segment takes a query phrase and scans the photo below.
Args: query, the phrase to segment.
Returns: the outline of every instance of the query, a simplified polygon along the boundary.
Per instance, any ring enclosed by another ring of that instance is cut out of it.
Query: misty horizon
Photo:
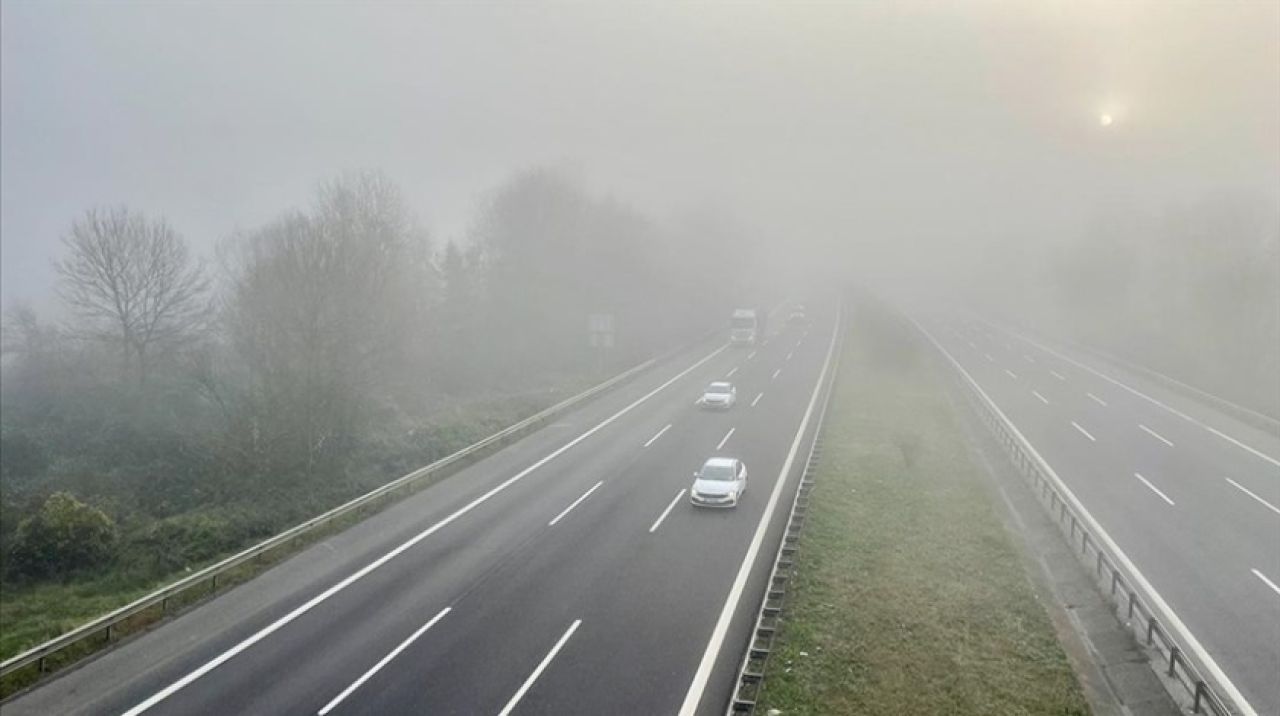
[[[51,262],[72,222],[87,208],[123,205],[167,219],[206,258],[223,239],[305,206],[316,186],[350,171],[379,170],[397,183],[436,247],[468,238],[480,207],[509,177],[540,166],[568,173],[596,195],[616,200],[662,223],[705,206],[733,219],[753,241],[928,280],[932,270],[973,263],[972,246],[1046,245],[1078,237],[1115,206],[1148,218],[1217,198],[1260,206],[1272,236],[1280,230],[1279,6],[1262,2],[1233,5],[991,2],[949,7],[920,3],[838,6],[377,6],[57,5],[5,3],[3,29],[3,158],[0,209],[4,304],[22,300],[53,310]]]

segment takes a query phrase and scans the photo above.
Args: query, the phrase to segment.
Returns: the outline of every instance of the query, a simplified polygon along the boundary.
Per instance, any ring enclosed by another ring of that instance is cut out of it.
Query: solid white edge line
[[[508,716],[514,709],[525,694],[581,624],[581,618],[574,622],[539,664],[509,701],[499,714],[499,716]]]
[[[1167,621],[1170,628],[1175,631],[1223,689],[1230,700],[1242,710],[1241,716],[1257,716],[1257,712],[1164,599],[1155,589],[1127,555],[1115,542],[1030,442],[953,356],[913,318],[908,318],[913,323],[961,374],[1013,432],[1017,439],[1029,449],[1034,461],[1042,467],[1052,483],[1062,492],[1064,499],[1084,517],[1087,524],[1096,530],[1098,539],[1112,552],[1116,560],[1132,575],[1134,580],[1150,597],[1155,607]]]
[[[654,533],[665,519],[681,498],[685,493],[687,488],[681,488],[681,489],[672,500],[649,529],[649,533]]]
[[[1048,398],[1046,398],[1037,391],[1033,390],[1032,394],[1044,404],[1049,404]]]
[[[597,489],[603,484],[603,479],[594,485],[567,507],[553,519],[548,524],[548,526],[554,526],[572,510],[587,498]]]
[[[715,450],[720,451],[723,447],[734,433],[736,429],[736,427],[730,429],[716,447]]]
[[[648,447],[656,441],[668,430],[673,426],[669,423],[643,444],[643,447]]]
[[[1280,514],[1280,508],[1278,508],[1256,494],[1247,488],[1230,478],[1223,478],[1229,483],[1235,487],[1277,514]]]
[[[829,369],[839,333],[841,317],[838,311],[827,356],[805,413],[745,556],[730,590],[679,712],[679,716],[694,716],[705,690],[726,635],[767,530],[768,525],[811,419]]]
[[[753,400],[750,405],[750,407],[755,407],[762,398],[764,394],[763,392],[760,392]]]
[[[1174,447],[1174,444],[1150,428],[1142,424],[1138,424],[1139,428],[1153,437],[1170,447]]]
[[[1252,573],[1261,580],[1278,595],[1280,595],[1280,587],[1256,568],[1251,568]]]
[[[1147,479],[1139,473],[1135,472],[1134,476],[1138,479],[1151,490],[1157,494],[1162,499],[1172,506],[1176,503]]]
[[[1090,392],[1086,392],[1087,397],[1088,397],[1103,407],[1107,407],[1107,403],[1103,400]]]
[[[1276,466],[1280,467],[1280,460],[1264,453],[1200,421],[1183,412],[1164,403],[1097,370],[1049,348],[1032,339],[1010,331],[1013,335],[1047,353],[1054,355],[1096,375],[1104,380],[1148,401],[1185,420]]]
[[[1071,421],[1071,425],[1082,434],[1091,441],[1096,442],[1096,438],[1087,431],[1077,423],[1075,421]]]
[[[318,711],[318,716],[324,716],[339,704],[347,697],[415,641],[424,633],[442,618],[451,611],[451,607],[446,607],[401,643],[322,708]]]
[[[426,538],[468,513],[473,509],[610,424],[701,366],[728,348],[726,344],[700,359],[689,367],[587,431],[465,505],[441,520],[342,580],[214,658],[125,712],[123,716],[136,716],[146,711],[183,688],[291,622]]]

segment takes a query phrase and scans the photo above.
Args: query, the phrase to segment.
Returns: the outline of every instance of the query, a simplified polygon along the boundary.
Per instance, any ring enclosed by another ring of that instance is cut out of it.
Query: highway
[[[1025,436],[1133,562],[1257,713],[1280,714],[1280,498],[1280,439],[1142,377],[1103,363],[1081,352],[967,314],[936,312],[920,316],[922,325],[973,378]]]
[[[838,320],[835,301],[811,304],[809,327],[782,327],[759,348],[729,347],[719,337],[658,365],[635,380],[484,460],[283,562],[254,579],[4,705],[4,715],[37,714],[722,714],[802,464],[788,460],[812,441],[813,414],[831,362]],[[734,510],[696,510],[687,501],[693,472],[712,454],[740,457],[750,469],[749,489]],[[729,378],[738,388],[738,405],[725,413],[704,412],[693,406],[707,382]]]

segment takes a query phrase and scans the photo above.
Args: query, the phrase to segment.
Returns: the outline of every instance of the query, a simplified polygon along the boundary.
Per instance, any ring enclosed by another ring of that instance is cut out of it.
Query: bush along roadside
[[[1087,714],[1089,708],[1046,612],[1028,578],[1016,546],[1002,524],[992,491],[980,467],[971,462],[965,437],[933,361],[905,326],[868,305],[850,320],[838,382],[825,423],[824,444],[794,573],[755,713],[801,714]]]

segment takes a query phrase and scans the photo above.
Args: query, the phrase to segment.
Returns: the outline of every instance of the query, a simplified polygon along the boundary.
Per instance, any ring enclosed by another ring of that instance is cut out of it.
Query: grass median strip
[[[784,716],[803,714],[1086,714],[1088,707],[1047,614],[1025,572],[1019,549],[999,518],[993,485],[973,461],[945,384],[929,355],[906,327],[867,308],[851,321],[837,388],[825,427],[825,447],[779,635],[770,658],[757,713],[778,709]]]

